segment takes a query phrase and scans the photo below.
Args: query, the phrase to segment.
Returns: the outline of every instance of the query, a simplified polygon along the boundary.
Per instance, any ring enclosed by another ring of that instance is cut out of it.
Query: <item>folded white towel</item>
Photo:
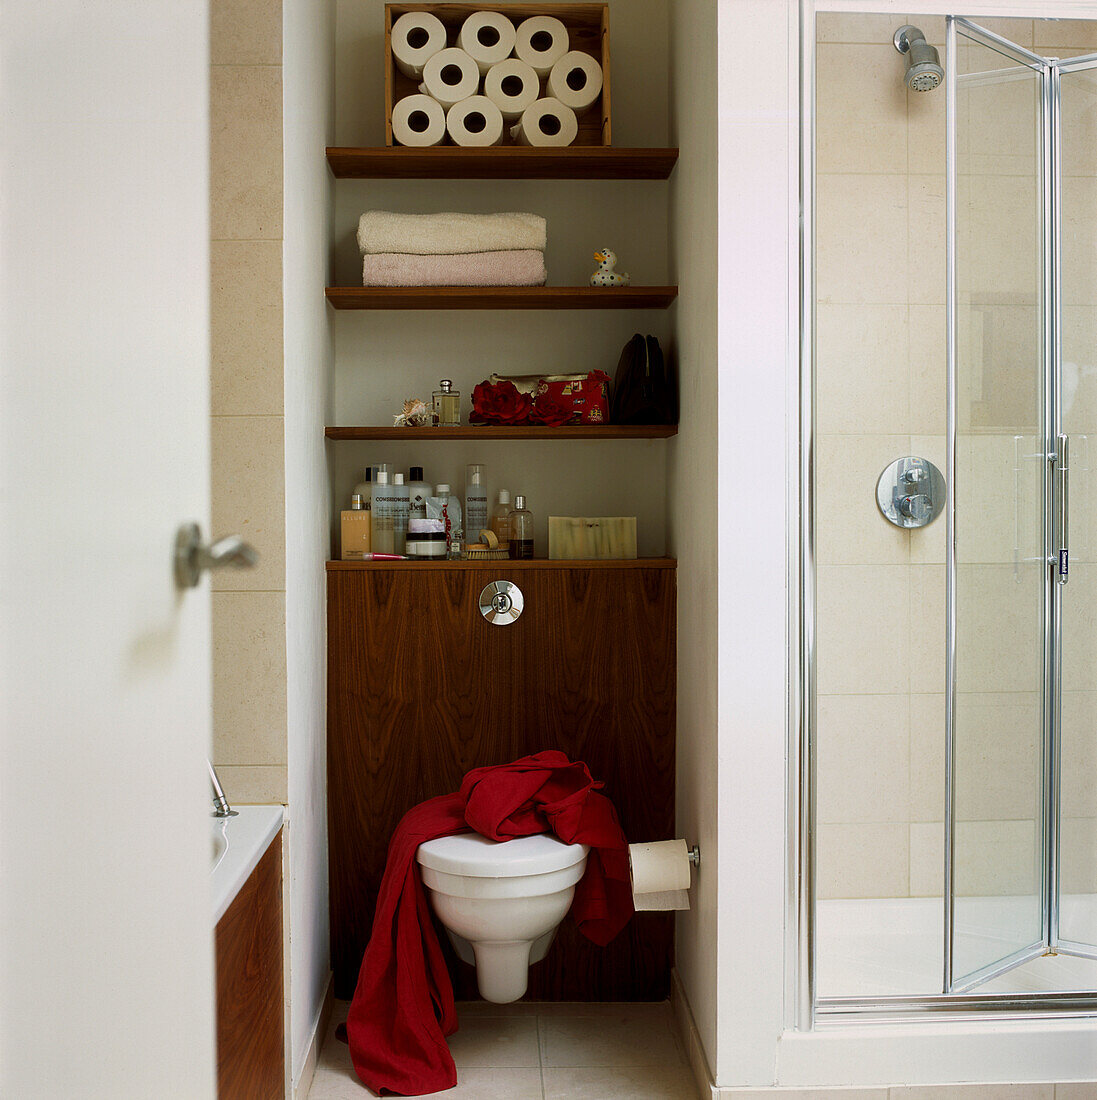
[[[541,286],[547,281],[542,252],[533,250],[520,250],[448,255],[368,254],[363,257],[363,286]]]
[[[528,213],[504,213],[483,215],[456,213],[424,214],[402,214],[379,211],[369,211],[361,216],[357,237],[359,248],[363,254],[386,253],[438,255],[518,250],[544,251],[546,247],[546,223],[544,217]]]

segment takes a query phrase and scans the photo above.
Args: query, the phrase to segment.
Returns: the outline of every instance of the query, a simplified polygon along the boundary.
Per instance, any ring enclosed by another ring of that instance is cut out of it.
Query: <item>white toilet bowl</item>
[[[545,957],[558,926],[571,904],[575,888],[585,871],[589,847],[579,844],[569,845],[545,833],[498,843],[474,833],[429,840],[418,848],[417,858],[433,909],[445,928],[459,958],[476,966],[479,991],[488,1002],[506,1003],[519,999],[527,989],[529,965]]]

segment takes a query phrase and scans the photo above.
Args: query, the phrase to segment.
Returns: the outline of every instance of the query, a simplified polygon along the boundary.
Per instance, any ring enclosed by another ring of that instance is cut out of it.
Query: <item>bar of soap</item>
[[[478,536],[482,543],[486,544],[486,548],[495,550],[499,547],[499,541],[497,535],[493,531],[486,529],[481,529]]]

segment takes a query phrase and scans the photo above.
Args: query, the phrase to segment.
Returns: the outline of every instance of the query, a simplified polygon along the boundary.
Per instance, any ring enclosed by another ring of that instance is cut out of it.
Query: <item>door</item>
[[[1093,780],[1097,760],[1097,621],[1092,610],[1097,606],[1097,548],[1092,520],[1097,482],[1090,469],[1097,460],[1097,298],[1097,97],[1097,57],[1064,60],[1058,68],[1061,162],[1060,224],[1061,228],[1060,293],[1061,307],[1061,431],[1069,441],[1068,500],[1066,542],[1069,552],[1069,583],[1059,586],[1062,627],[1061,714],[1055,755],[1058,783],[1054,808],[1057,837],[1053,864],[1056,888],[1052,913],[1051,942],[1061,951],[1097,957],[1097,787]]]
[[[210,735],[209,600],[205,587],[182,594],[174,588],[171,555],[177,523],[208,520],[208,12],[206,3],[44,1],[0,5],[0,349],[0,554],[0,867],[0,1094],[12,1097],[201,1097],[214,1095],[212,1035],[212,938],[208,890],[208,781],[204,770]]]
[[[950,908],[947,914],[945,991],[961,991],[1042,950],[1045,932],[1044,824],[1045,682],[1051,659],[1046,551],[1047,452],[1050,427],[1044,250],[1044,98],[1041,59],[957,19],[947,53],[955,71],[954,147],[952,151],[954,284],[952,296],[955,351],[952,401],[955,437],[952,467],[953,517],[949,570],[951,605],[951,767],[945,831]]]

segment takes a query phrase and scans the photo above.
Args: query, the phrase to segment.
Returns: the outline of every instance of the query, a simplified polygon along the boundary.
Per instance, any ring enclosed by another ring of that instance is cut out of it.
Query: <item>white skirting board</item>
[[[322,1006],[313,1031],[299,1077],[293,1088],[293,1100],[306,1100],[310,1091],[321,1051],[331,1018],[334,1005],[334,995],[333,976],[329,976]]]
[[[673,969],[671,977],[670,1003],[683,1049],[698,1089],[698,1096],[706,1100],[715,1100],[722,1094],[713,1083],[713,1075],[709,1067],[700,1039],[691,1008],[685,994],[677,969]]]

